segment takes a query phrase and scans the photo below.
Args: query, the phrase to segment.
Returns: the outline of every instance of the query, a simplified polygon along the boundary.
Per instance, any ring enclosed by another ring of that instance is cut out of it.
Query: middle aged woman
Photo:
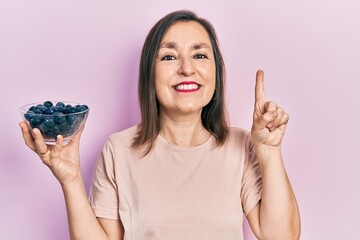
[[[281,153],[281,144],[289,116],[274,102],[265,100],[264,94],[263,71],[258,71],[256,75],[254,113],[251,134],[242,129],[228,126],[224,100],[224,65],[214,29],[210,23],[189,11],[176,11],[165,16],[154,25],[145,41],[140,63],[139,94],[142,120],[140,124],[111,135],[104,146],[96,165],[93,183],[88,203],[80,172],[78,149],[81,132],[68,145],[62,146],[62,136],[54,147],[46,146],[38,130],[34,130],[32,138],[25,124],[21,124],[26,144],[33,149],[50,168],[60,182],[64,192],[72,239],[128,239],[175,239],[213,239],[236,240],[243,239],[242,221],[245,214],[254,233],[258,239],[300,239],[300,217],[295,197],[285,170]]]

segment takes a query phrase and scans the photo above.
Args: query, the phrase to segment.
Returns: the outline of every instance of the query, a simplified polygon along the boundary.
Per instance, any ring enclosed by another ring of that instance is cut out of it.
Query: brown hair
[[[201,116],[203,127],[215,137],[217,146],[222,145],[226,140],[229,134],[227,114],[224,98],[225,67],[221,52],[220,51],[216,33],[212,25],[206,19],[200,18],[194,13],[188,10],[182,10],[170,13],[161,19],[152,27],[145,40],[141,55],[139,71],[138,94],[141,113],[141,122],[138,128],[136,137],[133,138],[132,148],[138,148],[145,147],[145,155],[149,153],[153,147],[160,130],[159,108],[159,104],[156,97],[155,88],[155,62],[162,39],[166,32],[172,24],[181,21],[193,21],[197,22],[203,26],[207,32],[211,41],[212,47],[214,54],[216,70],[216,81],[214,94],[210,102],[202,109]]]

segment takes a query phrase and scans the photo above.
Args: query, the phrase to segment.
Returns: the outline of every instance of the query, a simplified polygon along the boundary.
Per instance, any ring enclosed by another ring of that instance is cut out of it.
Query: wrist
[[[77,191],[86,189],[84,187],[84,185],[83,180],[80,172],[79,173],[76,177],[73,178],[73,179],[62,182],[60,181],[61,188],[62,188],[64,192],[75,190]]]
[[[275,146],[263,145],[259,144],[261,145],[256,145],[254,146],[255,150],[255,153],[260,165],[265,166],[269,163],[281,162],[282,160],[281,147],[279,146]]]

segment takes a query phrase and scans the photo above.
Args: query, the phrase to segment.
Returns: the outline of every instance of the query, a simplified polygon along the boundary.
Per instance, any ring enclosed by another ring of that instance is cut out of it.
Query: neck
[[[211,135],[203,126],[201,119],[201,112],[199,114],[185,117],[178,119],[172,118],[166,115],[161,115],[161,126],[160,135],[169,143],[174,145],[188,147],[192,147],[200,145],[207,141]]]

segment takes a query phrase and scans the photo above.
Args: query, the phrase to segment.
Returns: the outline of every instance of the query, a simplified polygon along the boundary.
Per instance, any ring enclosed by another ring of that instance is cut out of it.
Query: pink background
[[[90,183],[95,160],[108,135],[135,124],[139,121],[136,86],[140,50],[147,32],[156,21],[170,11],[187,8],[210,20],[217,30],[227,66],[227,99],[232,125],[250,129],[252,117],[254,78],[256,70],[260,68],[265,70],[265,89],[267,98],[277,102],[290,114],[290,121],[283,145],[285,164],[299,203],[302,220],[302,239],[311,240],[360,239],[359,225],[360,213],[359,171],[360,167],[360,126],[358,122],[360,115],[360,26],[360,5],[358,0],[343,1],[288,1],[284,0],[268,1],[222,1],[216,4],[206,0],[194,1],[83,1],[53,0],[49,1],[1,0],[0,5],[0,77],[1,129],[0,147],[0,238],[16,240],[32,239],[43,240],[58,240],[69,239],[65,208],[60,186],[51,173],[23,143],[18,124],[20,120],[19,107],[28,103],[47,100],[60,100],[77,101],[88,104],[91,109],[81,144],[82,172],[88,190]],[[247,239],[254,239],[245,224]]]

